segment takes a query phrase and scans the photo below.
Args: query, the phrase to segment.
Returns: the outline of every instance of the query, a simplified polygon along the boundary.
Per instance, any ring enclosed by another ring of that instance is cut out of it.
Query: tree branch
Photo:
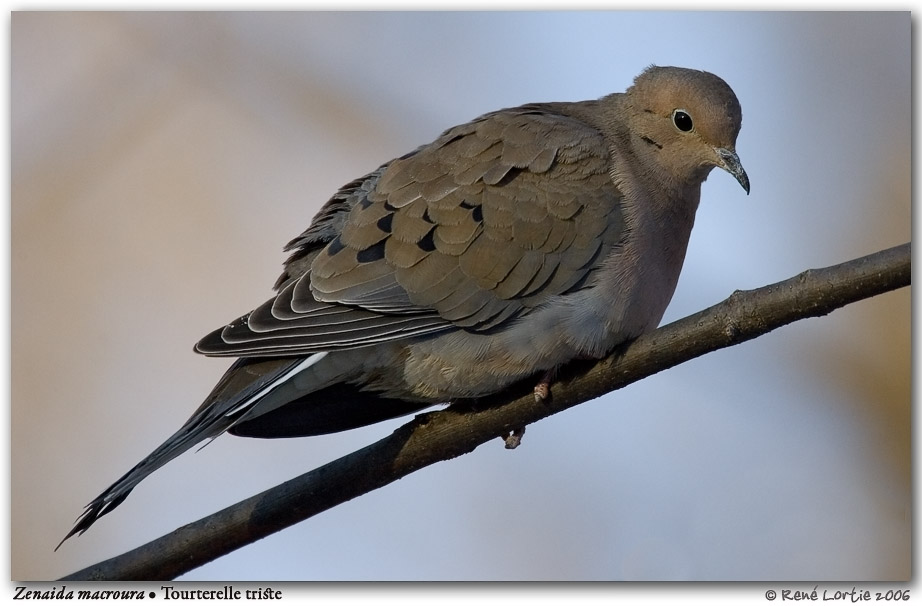
[[[750,291],[736,291],[726,300],[696,314],[647,333],[599,362],[576,363],[563,370],[552,386],[552,398],[536,404],[528,383],[476,402],[462,402],[447,409],[421,414],[382,440],[186,526],[138,548],[69,575],[61,580],[161,580],[175,577],[266,536],[403,477],[423,467],[470,452],[479,445],[524,426],[704,354],[749,340],[802,318],[820,316],[851,303],[911,284],[911,243],[906,244],[828,268],[806,271],[785,281]]]

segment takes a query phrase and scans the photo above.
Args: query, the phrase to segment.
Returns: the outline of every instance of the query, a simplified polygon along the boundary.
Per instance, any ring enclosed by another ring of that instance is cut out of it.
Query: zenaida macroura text
[[[319,435],[359,427],[438,404],[497,392],[517,381],[533,377],[537,397],[544,396],[555,369],[573,359],[600,358],[621,343],[657,327],[675,290],[698,206],[701,185],[714,167],[725,169],[749,192],[749,182],[734,147],[741,125],[741,107],[731,87],[712,73],[673,67],[651,67],[642,72],[627,91],[592,101],[530,104],[490,113],[444,132],[439,138],[346,184],[323,206],[307,230],[287,245],[292,253],[275,285],[275,297],[200,340],[194,350],[205,355],[238,357],[204,402],[175,434],[89,504],[65,539],[82,532],[121,503],[142,479],[192,446],[225,433],[266,438]]]

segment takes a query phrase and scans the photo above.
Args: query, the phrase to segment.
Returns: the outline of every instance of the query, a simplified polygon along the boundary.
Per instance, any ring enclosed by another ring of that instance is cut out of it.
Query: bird
[[[178,431],[87,505],[61,543],[84,532],[121,503],[141,480],[188,449],[224,434],[265,438],[312,436],[348,430],[446,403],[493,394],[519,381],[536,380],[536,399],[546,397],[556,369],[574,359],[596,359],[658,325],[675,291],[699,203],[701,186],[714,167],[728,171],[749,194],[749,178],[735,149],[743,114],[735,93],[723,79],[704,70],[653,66],[643,69],[626,91],[587,101],[534,103],[495,111],[444,131],[438,138],[344,185],[323,205],[306,230],[284,248],[291,253],[268,301],[202,338],[193,348],[200,354],[236,358],[210,394]]]

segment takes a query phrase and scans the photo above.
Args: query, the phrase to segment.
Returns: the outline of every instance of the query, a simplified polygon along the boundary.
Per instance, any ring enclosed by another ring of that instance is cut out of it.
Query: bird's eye
[[[693,128],[693,122],[691,117],[684,109],[677,109],[673,111],[673,121],[677,129],[683,132],[690,132]]]

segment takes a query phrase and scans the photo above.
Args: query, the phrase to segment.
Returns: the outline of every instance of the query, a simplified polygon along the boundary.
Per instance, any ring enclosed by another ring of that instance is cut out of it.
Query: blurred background
[[[713,71],[735,88],[745,115],[737,148],[753,184],[749,198],[729,175],[715,170],[705,185],[685,268],[665,322],[715,304],[736,289],[750,289],[906,242],[911,239],[911,25],[909,13],[630,13],[622,12],[426,13],[37,13],[12,13],[12,399],[11,576],[17,580],[50,580],[129,549],[381,438],[407,419],[331,436],[270,442],[224,436],[199,452],[185,454],[143,482],[119,509],[53,553],[84,505],[170,435],[198,405],[229,363],[193,354],[193,342],[268,298],[285,256],[281,250],[339,186],[480,113],[528,102],[589,99],[625,89],[648,64],[679,65]],[[498,439],[459,459],[433,466],[193,571],[187,580],[904,580],[911,576],[910,290],[905,288],[698,359],[529,427],[522,447],[510,453]]]

